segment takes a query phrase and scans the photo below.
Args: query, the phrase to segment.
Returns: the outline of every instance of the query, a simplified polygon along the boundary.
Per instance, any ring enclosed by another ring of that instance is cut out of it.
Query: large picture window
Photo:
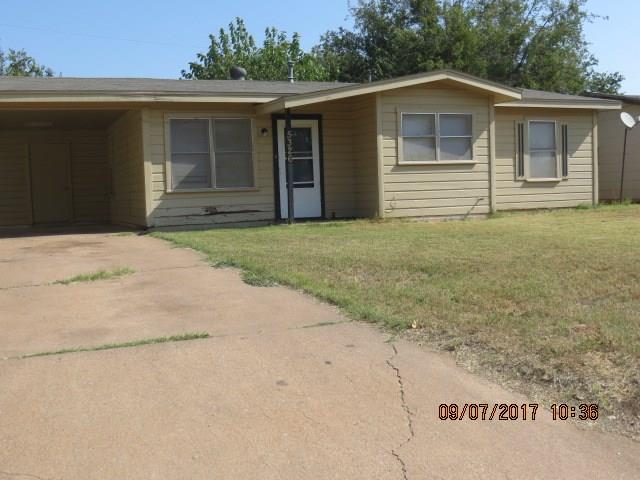
[[[453,113],[412,113],[402,112],[400,116],[399,155],[399,162],[410,164],[464,161],[473,161],[473,118],[471,114]]]
[[[250,119],[230,119],[208,118],[182,119],[177,118],[169,120],[171,189],[179,191],[186,190],[243,188],[255,187],[253,159],[252,123]]]

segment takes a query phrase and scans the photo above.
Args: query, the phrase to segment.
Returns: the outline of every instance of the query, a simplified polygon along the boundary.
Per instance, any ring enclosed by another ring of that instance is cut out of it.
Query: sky
[[[98,1],[82,0],[3,0],[0,18],[0,48],[24,48],[38,60],[64,76],[177,78],[199,52],[207,51],[208,35],[224,27],[237,16],[243,17],[250,31],[259,41],[266,26],[274,26],[281,30],[301,33],[304,48],[308,49],[315,44],[326,30],[352,25],[348,15],[348,0],[277,0],[184,0],[180,1],[118,0]],[[636,30],[640,14],[640,0],[588,0],[589,11],[609,19],[597,19],[586,27],[586,36],[592,51],[600,61],[599,69],[606,71],[620,71],[626,78],[622,88],[625,93],[640,94],[640,44],[637,39]]]

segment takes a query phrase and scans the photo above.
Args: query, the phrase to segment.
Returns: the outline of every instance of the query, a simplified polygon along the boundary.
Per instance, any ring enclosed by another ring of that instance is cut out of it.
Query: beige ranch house
[[[438,71],[364,84],[300,82],[152,80],[141,79],[0,78],[0,226],[77,223],[109,223],[152,228],[263,224],[288,218],[290,202],[295,218],[405,217],[432,218],[479,216],[501,210],[571,207],[598,203],[598,112],[622,108],[618,100],[573,96],[512,88],[453,71]],[[290,189],[287,182],[286,151],[292,160]]]

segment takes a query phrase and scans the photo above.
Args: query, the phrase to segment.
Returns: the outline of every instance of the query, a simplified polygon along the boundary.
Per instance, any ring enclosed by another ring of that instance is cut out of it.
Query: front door
[[[70,179],[70,161],[69,148],[68,144],[30,144],[30,164],[33,213],[33,221],[38,224],[71,222],[72,218],[72,201]]]
[[[318,120],[295,120],[291,121],[293,138],[292,145],[292,156],[294,160],[293,175],[294,206],[293,210],[295,218],[320,218],[322,214],[322,188],[321,181]],[[281,218],[288,218],[288,194],[286,176],[285,123],[284,119],[277,121],[280,205],[280,212]]]

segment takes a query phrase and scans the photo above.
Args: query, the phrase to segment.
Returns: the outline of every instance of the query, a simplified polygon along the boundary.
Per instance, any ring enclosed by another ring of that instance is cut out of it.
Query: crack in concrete
[[[17,477],[26,477],[33,478],[37,480],[46,480],[45,478],[35,475],[36,474],[14,472],[2,471],[0,471],[0,476]]]
[[[17,290],[15,289],[31,288],[53,286],[59,285],[60,280],[50,281],[52,282],[12,285],[0,287],[0,291]],[[178,266],[168,267],[153,268],[141,270],[137,270],[134,272],[138,274],[145,273],[151,273],[163,271],[167,271],[185,269],[191,269],[203,267],[208,267],[211,265],[203,264],[197,265]],[[77,281],[72,284],[83,284],[92,283],[95,281]]]
[[[406,402],[404,382],[403,378],[399,369],[392,361],[398,354],[398,350],[394,344],[390,344],[393,350],[393,356],[386,360],[387,365],[395,372],[400,392],[401,405],[406,417],[407,427],[410,435],[398,446],[391,450],[391,454],[395,457],[401,468],[403,477],[404,480],[408,480],[407,465],[398,452],[398,450],[405,446],[412,441],[415,436],[415,432],[413,426],[413,415]]]

